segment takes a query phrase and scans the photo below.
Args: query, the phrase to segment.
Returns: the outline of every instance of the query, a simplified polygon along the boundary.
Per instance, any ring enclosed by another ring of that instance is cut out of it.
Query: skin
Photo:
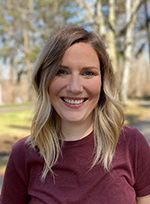
[[[150,204],[150,195],[142,197],[137,197],[137,204]]]
[[[101,84],[101,79],[100,64],[98,56],[95,50],[89,45],[81,42],[73,45],[67,49],[62,59],[61,65],[59,70],[57,74],[52,81],[49,86],[49,90],[51,102],[54,108],[60,117],[61,119],[61,129],[64,136],[66,140],[77,140],[82,138],[89,134],[93,129],[93,111],[97,104],[100,96]]]

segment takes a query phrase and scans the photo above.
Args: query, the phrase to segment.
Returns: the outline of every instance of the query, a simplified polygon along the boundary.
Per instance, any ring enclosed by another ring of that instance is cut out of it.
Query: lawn
[[[33,113],[33,108],[28,108],[30,109],[20,110],[16,110],[8,112],[0,113],[0,152],[10,152],[12,144],[18,140],[19,139],[30,134],[30,129]]]
[[[147,115],[149,109],[147,107],[134,104],[128,104],[130,105],[126,105],[124,108],[125,116],[125,120],[126,118],[125,123],[128,125],[130,125],[136,122],[146,115]]]
[[[15,110],[7,112],[1,113],[0,114],[0,174],[2,174],[5,170],[6,163],[8,159],[8,155],[11,150],[12,146],[15,142],[21,138],[30,134],[30,128],[32,120],[33,112],[34,112],[33,108],[28,108],[30,109],[20,110]],[[9,108],[14,106],[2,106],[4,107],[0,107],[1,108]],[[25,105],[27,104],[23,104],[23,106]]]
[[[33,113],[33,109],[27,109],[25,110],[17,110],[8,112],[0,113],[0,134],[5,135],[3,134],[8,134],[14,136],[20,137],[24,135],[29,134],[30,127]]]

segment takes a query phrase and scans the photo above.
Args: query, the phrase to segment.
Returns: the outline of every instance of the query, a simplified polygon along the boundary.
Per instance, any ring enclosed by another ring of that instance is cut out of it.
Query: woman
[[[80,27],[67,27],[60,30],[51,36],[42,51],[36,64],[33,76],[33,81],[37,96],[36,107],[31,130],[31,136],[22,139],[14,145],[8,162],[3,184],[0,204],[50,204],[54,204],[58,203],[65,204],[104,204],[108,203],[117,204],[150,204],[150,148],[143,136],[134,128],[123,126],[124,120],[124,116],[121,105],[116,98],[115,78],[110,60],[106,52],[105,47],[97,35]]]

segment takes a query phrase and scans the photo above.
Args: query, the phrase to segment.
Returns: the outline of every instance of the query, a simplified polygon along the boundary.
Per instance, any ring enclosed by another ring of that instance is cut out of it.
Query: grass
[[[31,123],[33,112],[33,110],[32,109],[28,109],[26,110],[21,110],[8,112],[2,113],[0,115],[0,133],[3,134],[7,134],[11,135],[20,136],[20,135],[29,133],[29,131]]]
[[[13,107],[17,107],[24,106],[33,105],[33,102],[23,102],[25,103],[22,103],[18,104],[20,103],[15,104],[14,102],[14,104],[0,105],[0,110],[2,108]]]
[[[33,110],[32,108],[30,109],[22,110],[0,113],[0,152],[4,154],[5,153],[7,153],[11,151],[11,148],[14,143],[21,138],[30,134],[30,128],[33,114]]]
[[[128,125],[130,125],[136,122],[146,115],[148,113],[148,109],[147,107],[134,104],[128,104],[130,105],[126,105],[124,108],[125,116],[126,121],[124,122]]]
[[[8,158],[7,153],[8,155],[11,150],[11,148],[14,143],[21,138],[30,134],[30,128],[33,114],[33,110],[31,107],[30,109],[22,110],[16,110],[8,112],[0,113],[0,152],[5,154],[7,152],[6,156],[0,156],[0,174],[4,172],[5,170],[6,163]],[[141,106],[134,104],[132,105],[128,105],[124,107],[125,114],[126,118],[126,124],[130,125],[131,124],[147,114],[148,110],[146,107]],[[13,106],[9,105],[10,106],[0,106],[0,108],[14,107]],[[32,105],[30,104],[22,104],[23,106],[26,105]]]
[[[31,109],[21,110],[16,110],[8,112],[0,113],[0,174],[3,174],[5,170],[6,165],[8,158],[9,153],[11,150],[12,146],[15,142],[21,138],[26,136],[30,134],[30,128],[32,120],[33,112],[34,111],[33,108],[29,108]],[[15,107],[13,106],[2,106],[4,107],[0,107],[0,108]],[[32,104],[28,104],[26,105],[30,105]],[[23,106],[25,105],[24,103]]]
[[[0,175],[3,175],[5,171],[7,162],[8,160],[8,156],[4,156],[0,158]]]

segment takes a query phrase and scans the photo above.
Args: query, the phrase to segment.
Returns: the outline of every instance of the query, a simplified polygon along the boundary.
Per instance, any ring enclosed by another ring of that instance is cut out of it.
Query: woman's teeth
[[[72,100],[63,98],[64,101],[70,104],[74,104],[75,105],[80,104],[84,102],[84,99],[80,100]]]

